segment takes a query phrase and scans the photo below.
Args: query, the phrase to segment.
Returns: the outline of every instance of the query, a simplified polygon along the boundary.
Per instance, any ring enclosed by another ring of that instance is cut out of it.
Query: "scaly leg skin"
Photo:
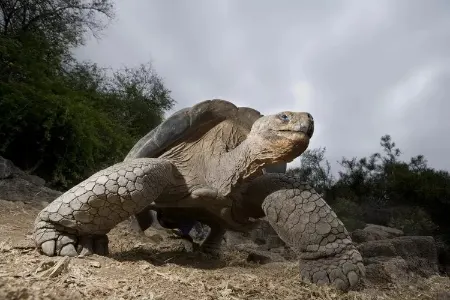
[[[69,190],[52,202],[38,214],[35,222],[34,237],[36,245],[39,251],[48,256],[83,256],[93,254],[108,255],[108,239],[106,234],[117,224],[144,209],[158,197],[172,180],[172,166],[170,162],[158,159],[146,158],[141,158],[116,164],[98,172]]]
[[[344,225],[319,194],[307,184],[301,182],[299,178],[283,174],[267,174],[255,180],[251,183],[247,192],[247,197],[253,197],[252,203],[255,203],[255,199],[263,199],[262,208],[275,231],[298,255],[300,260],[300,274],[303,281],[319,284],[331,284],[344,291],[354,288],[365,275],[365,268],[363,264],[361,255],[354,245]]]

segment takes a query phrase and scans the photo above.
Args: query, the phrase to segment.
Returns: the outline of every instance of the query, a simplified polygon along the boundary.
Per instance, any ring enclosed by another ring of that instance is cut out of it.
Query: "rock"
[[[96,261],[91,261],[89,264],[90,266],[96,268],[100,268],[101,266],[100,262]]]
[[[0,180],[2,179],[11,178],[13,175],[15,166],[12,163],[12,162],[0,156]]]
[[[402,236],[404,235],[403,231],[398,229],[393,228],[380,225],[368,224],[364,229],[357,229],[352,232],[351,235],[352,240],[356,243],[361,243],[369,241],[382,240]]]
[[[44,201],[51,202],[63,193],[45,187],[45,180],[37,176],[28,174],[17,167],[10,161],[0,156],[0,198],[9,201],[40,202]]]
[[[37,202],[35,203],[44,201],[51,202],[62,194],[61,192],[53,190],[43,186],[39,186],[32,183],[22,178],[12,177],[14,178],[0,180],[0,198],[5,200],[12,201]]]
[[[358,249],[363,257],[366,268],[367,277],[369,282],[377,283],[396,282],[405,282],[413,278],[428,277],[439,274],[439,265],[435,243],[433,237],[427,236],[403,236],[385,240],[380,240],[368,241],[358,245]]]
[[[424,258],[437,265],[438,260],[436,247],[433,236],[404,236],[386,240],[368,241],[358,245],[358,249],[364,258],[379,257],[394,257],[399,256],[406,259],[413,257],[417,257]]]
[[[366,281],[372,284],[401,283],[405,283],[409,281],[414,277],[417,277],[409,269],[407,261],[399,257],[397,258],[380,259],[370,264],[366,264]]]
[[[208,235],[210,231],[210,230],[209,226],[206,225],[199,222],[197,222],[194,226],[190,232],[190,234],[192,237],[194,241],[199,242],[204,240]]]
[[[8,179],[16,177],[17,178],[21,178],[34,184],[38,186],[44,186],[45,184],[45,180],[37,176],[33,175],[31,175],[21,170],[17,167],[11,161],[0,156],[0,180],[3,179]]]

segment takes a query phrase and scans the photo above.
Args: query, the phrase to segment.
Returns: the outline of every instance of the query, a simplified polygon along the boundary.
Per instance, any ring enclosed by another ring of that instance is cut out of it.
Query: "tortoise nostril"
[[[308,118],[312,120],[313,120],[313,118],[311,114],[307,113]]]

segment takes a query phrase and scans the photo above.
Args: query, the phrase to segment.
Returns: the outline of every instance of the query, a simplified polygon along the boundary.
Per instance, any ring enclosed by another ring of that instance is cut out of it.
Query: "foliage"
[[[407,162],[400,160],[401,152],[388,134],[381,138],[380,145],[383,151],[379,153],[374,153],[368,157],[350,159],[343,157],[340,163],[342,169],[338,174],[337,180],[333,179],[325,161],[324,149],[315,149],[305,152],[306,156],[301,161],[302,168],[288,171],[305,177],[314,186],[324,191],[326,200],[336,211],[344,223],[348,223],[351,227],[360,226],[362,222],[376,219],[372,214],[376,211],[385,211],[389,217],[388,224],[402,229],[408,234],[444,234],[449,232],[450,224],[448,217],[450,210],[450,174],[446,171],[436,170],[428,166],[426,158],[422,155],[414,156]],[[311,155],[311,153],[318,153],[321,155]]]
[[[363,228],[365,224],[363,220],[363,208],[353,201],[346,198],[338,198],[333,205],[333,209],[340,219],[344,224],[349,231],[354,231],[352,230]]]
[[[170,109],[174,103],[167,88],[149,63],[135,67],[127,67],[121,70],[106,70],[88,62],[80,62],[70,55],[71,49],[83,42],[84,35],[88,30],[96,34],[104,27],[102,17],[110,18],[113,14],[113,6],[109,0],[50,0],[46,1],[30,0],[1,1],[0,9],[0,154],[14,161],[16,165],[48,180],[53,187],[67,188],[103,167],[121,161],[136,140],[160,123],[165,110]]]
[[[0,34],[3,36],[14,36],[17,38],[24,34],[39,35],[52,45],[52,47],[66,45],[66,49],[70,46],[76,46],[82,43],[87,31],[91,32],[94,36],[98,36],[101,30],[105,28],[105,23],[113,17],[113,5],[110,0],[0,0]]]
[[[290,169],[286,172],[289,174],[295,174],[303,178],[307,182],[314,185],[316,189],[320,192],[330,189],[334,182],[334,178],[331,172],[331,166],[328,160],[325,159],[326,148],[320,148],[316,149],[309,149],[304,152],[300,158],[301,162],[301,167],[297,168]]]
[[[405,234],[410,235],[427,235],[431,234],[436,231],[438,227],[432,220],[429,214],[423,208],[416,206],[403,206],[397,207],[393,211],[392,217],[389,224],[392,227],[397,228],[403,230]]]

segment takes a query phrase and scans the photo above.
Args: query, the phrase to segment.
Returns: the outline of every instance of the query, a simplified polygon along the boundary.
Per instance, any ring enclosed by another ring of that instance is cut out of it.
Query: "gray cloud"
[[[254,0],[214,1],[202,0],[180,1],[135,1],[117,1],[117,19],[105,33],[105,37],[99,42],[92,40],[85,47],[75,50],[78,57],[92,60],[106,66],[134,65],[151,60],[158,73],[162,76],[177,102],[174,111],[202,100],[218,97],[230,100],[241,106],[252,106],[267,115],[282,110],[307,110],[315,116],[317,131],[310,147],[327,146],[327,157],[334,163],[343,156],[364,156],[379,150],[379,137],[390,133],[407,158],[417,154],[424,154],[432,167],[450,169],[450,160],[446,156],[450,151],[450,142],[447,138],[450,127],[450,102],[446,101],[450,94],[450,1],[422,0],[336,1],[331,0],[311,1],[258,1]]]

